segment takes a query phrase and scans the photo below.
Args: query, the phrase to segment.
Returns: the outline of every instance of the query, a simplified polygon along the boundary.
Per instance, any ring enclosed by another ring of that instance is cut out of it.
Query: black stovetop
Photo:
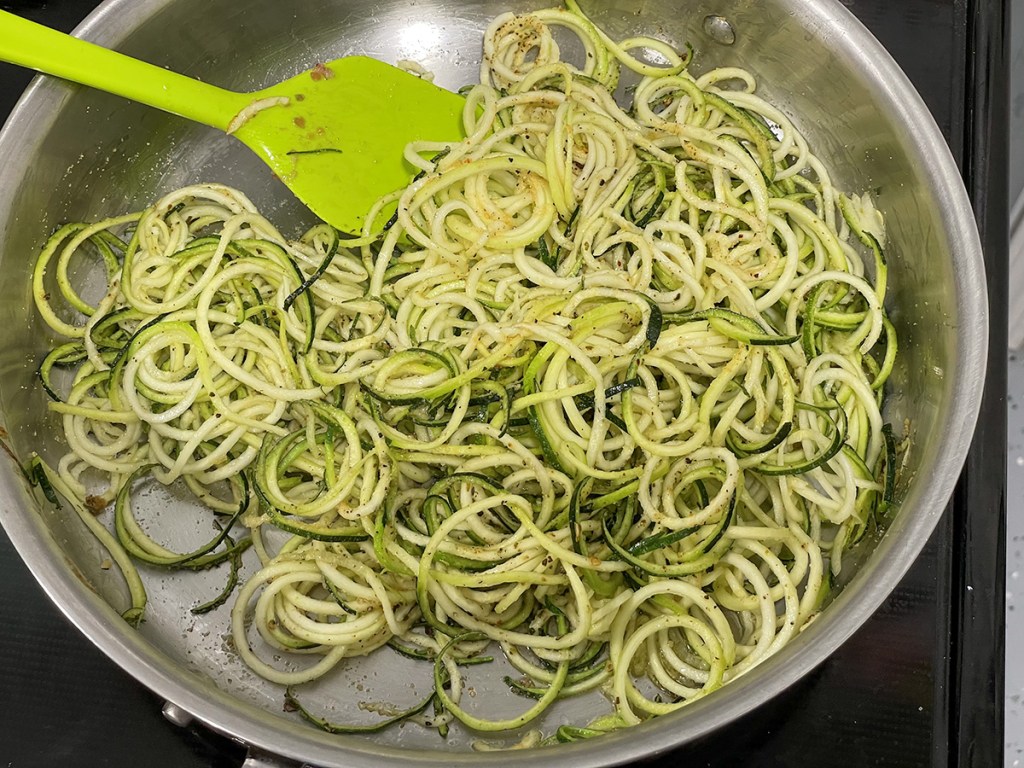
[[[780,697],[712,736],[651,761],[650,766],[686,765],[695,768],[811,766],[816,768],[876,766],[996,766],[1002,764],[1005,457],[1007,210],[1007,0],[842,0],[885,44],[913,80],[934,113],[963,172],[985,243],[992,315],[988,381],[977,434],[953,500],[921,557],[879,612],[827,662]],[[11,768],[89,767],[203,768],[240,767],[245,751],[226,739],[193,728],[179,729],[161,717],[161,703],[85,640],[49,603],[0,530],[0,766]],[[97,0],[0,0],[0,7],[67,31],[95,6]],[[0,116],[7,114],[29,79],[25,72],[0,64]]]

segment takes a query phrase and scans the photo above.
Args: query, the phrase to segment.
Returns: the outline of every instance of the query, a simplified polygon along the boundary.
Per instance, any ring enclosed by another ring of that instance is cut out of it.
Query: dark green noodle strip
[[[146,591],[138,572],[126,551],[112,534],[98,521],[93,513],[81,502],[62,478],[34,453],[29,460],[29,474],[33,477],[48,501],[56,506],[60,506],[59,497],[66,499],[82,521],[101,545],[110,555],[113,562],[122,573],[129,591],[131,606],[122,612],[122,618],[133,627],[138,627],[143,620],[147,601]]]
[[[518,716],[501,720],[489,720],[472,715],[451,698],[446,689],[447,678],[444,660],[458,642],[480,640],[486,637],[480,633],[467,633],[451,639],[442,649],[434,663],[434,672],[435,692],[446,710],[450,712],[465,725],[477,731],[504,731],[520,727],[539,717],[557,698],[565,682],[569,666],[568,662],[561,662],[550,685],[538,699],[536,704]]]
[[[650,314],[647,325],[645,337],[648,347],[652,349],[656,346],[661,335],[664,323],[664,317],[662,312],[655,302],[646,299],[650,309]]]
[[[830,311],[828,307],[843,298],[844,292],[835,293],[836,285],[828,282],[822,282],[815,286],[808,295],[803,317],[803,324],[801,332],[801,343],[805,353],[811,359],[822,352],[823,337],[827,331],[851,331],[857,329],[865,319],[865,312],[844,312]],[[833,289],[833,296],[823,306],[819,300],[829,289]],[[841,284],[837,287],[845,289]]]
[[[236,547],[233,539],[228,536],[226,540],[231,553],[229,560],[230,568],[228,578],[221,592],[209,601],[197,605],[189,610],[194,615],[202,615],[212,611],[226,603],[237,586],[239,581],[239,576],[242,566],[242,551]]]
[[[337,603],[347,615],[357,616],[360,614],[348,605],[345,599],[340,593],[337,587],[329,578],[325,578],[323,582],[325,586]]]
[[[735,436],[735,431],[730,431],[726,437],[726,445],[739,457],[745,457],[769,452],[784,443],[792,430],[794,424],[790,421],[782,423],[773,435],[763,442],[755,442],[745,441]]]
[[[537,243],[537,258],[550,269],[553,270],[557,269],[557,263],[556,256],[550,252],[547,245],[546,236],[540,238]]]
[[[261,509],[267,516],[268,522],[280,529],[293,535],[302,536],[310,540],[329,542],[358,542],[370,539],[371,535],[360,527],[339,525],[334,521],[323,523],[307,523],[287,516],[268,503],[264,497],[257,491],[261,501]]]
[[[587,497],[593,484],[593,478],[588,477],[574,487],[570,500],[568,516],[568,528],[573,549],[579,554],[584,556],[588,554],[587,548],[582,536],[581,524],[579,520],[581,507],[583,499]]]
[[[299,296],[305,293],[326,271],[338,252],[340,245],[340,236],[336,230],[325,225],[321,229],[330,231],[331,237],[331,243],[320,264],[314,272],[303,280],[299,286],[285,299],[283,306],[285,310],[289,309]]]
[[[60,501],[56,491],[51,483],[43,462],[38,456],[33,455],[28,462],[28,472],[31,482],[40,489],[47,501],[57,508],[61,507]]]
[[[439,480],[432,485],[424,502],[424,515],[427,525],[427,532],[432,535],[436,532],[440,521],[434,513],[434,507],[430,502],[434,500],[443,500],[447,508],[449,514],[459,506],[452,494],[455,489],[463,486],[478,487],[490,495],[499,495],[503,490],[490,478],[480,473],[468,472],[457,472]],[[508,533],[515,531],[519,526],[514,516],[506,516],[496,509],[492,511]]]
[[[613,397],[621,394],[628,389],[633,389],[644,386],[642,381],[634,376],[626,381],[614,384],[604,390],[604,399],[609,400]],[[594,395],[590,394],[579,394],[573,398],[578,408],[582,411],[588,411],[594,408]]]
[[[821,407],[799,402],[795,405],[798,410],[809,410],[819,415],[828,422],[831,435],[830,444],[819,454],[800,461],[784,464],[777,464],[762,462],[752,467],[753,471],[757,472],[763,475],[771,475],[775,476],[804,474],[824,465],[834,457],[841,449],[846,439],[847,433],[847,418],[845,410],[837,406],[830,408]],[[831,411],[836,411],[837,418],[832,418]]]
[[[607,518],[603,519],[602,523],[605,540],[619,559],[648,575],[662,577],[674,577],[685,576],[706,571],[718,561],[730,545],[728,541],[722,539],[722,535],[731,523],[735,509],[735,496],[732,496],[719,523],[713,526],[704,526],[711,529],[708,536],[701,544],[687,552],[678,563],[670,565],[660,565],[640,558],[619,544],[608,527]],[[667,546],[676,543],[671,541]]]
[[[360,384],[364,391],[377,401],[390,405],[413,404],[425,404],[449,395],[451,391],[450,385],[446,384],[409,394],[390,393],[374,387],[361,381]],[[439,370],[445,370],[453,379],[460,373],[448,358],[443,355],[428,349],[420,349],[406,350],[397,354],[391,361],[397,363],[431,363]]]
[[[884,357],[871,383],[871,388],[881,391],[892,372],[896,360],[898,345],[898,341],[895,328],[888,317],[883,317],[883,325],[885,332],[885,352]]]
[[[392,547],[399,546],[393,522],[393,515],[392,508],[393,498],[389,498],[377,516],[372,539],[375,557],[385,571],[405,577],[414,577],[413,569],[392,553]]]
[[[388,646],[401,655],[417,661],[425,661],[433,663],[436,658],[436,654],[427,650],[406,645],[393,638],[388,641]],[[489,655],[477,655],[475,656],[452,656],[453,661],[460,666],[472,666],[494,662],[494,657]]]
[[[113,360],[110,364],[111,369],[118,371],[123,367],[125,356],[138,347],[140,337],[147,338],[151,334],[154,327],[167,320],[167,314],[160,314],[148,320],[144,323],[138,326],[122,347],[118,350]]]
[[[879,515],[885,516],[892,510],[895,500],[895,493],[897,466],[897,452],[896,443],[891,424],[884,424],[882,430],[882,434],[884,442],[884,452],[879,458],[879,465],[875,471],[875,477],[881,475],[882,492],[876,510]]]
[[[628,432],[628,426],[624,420],[614,413],[609,411],[610,412],[606,412],[606,418],[616,427],[622,432]]]
[[[809,359],[814,357],[820,352],[816,337],[818,328],[816,320],[816,315],[819,297],[826,288],[826,283],[821,283],[814,288],[808,296],[803,318],[801,336],[801,344],[805,354]]]
[[[498,437],[504,437],[512,423],[511,414],[512,395],[506,387],[497,382],[483,380],[485,381],[475,381],[473,385],[491,394],[469,400],[471,405],[478,404],[473,401],[496,396],[497,412],[491,419],[499,418],[499,423],[502,425]],[[482,403],[488,405],[491,403]]]
[[[126,329],[137,323],[148,321],[148,316],[129,307],[121,307],[106,314],[99,319],[92,323],[88,336],[98,348],[104,348],[120,350],[129,339]]]
[[[581,210],[577,205],[573,210],[568,219],[566,219],[564,228],[562,234],[565,239],[570,240],[574,237],[574,226]],[[556,265],[560,263],[561,259],[561,253],[562,249],[559,245],[550,257],[550,258]]]
[[[571,664],[569,670],[570,676],[576,673],[583,672],[588,672],[594,669],[604,662],[607,651],[607,647],[605,643],[591,642],[584,652]],[[556,665],[547,664],[548,668],[555,669]]]
[[[587,649],[582,657],[571,664],[562,690],[559,694],[559,698],[575,695],[574,687],[579,688],[581,684],[600,680],[605,672],[606,662],[605,653],[607,649],[605,644],[594,643]],[[547,688],[526,683],[506,675],[503,680],[513,693],[527,698],[540,699],[546,694]],[[540,659],[542,668],[556,674],[559,665]],[[566,625],[565,617],[560,616],[558,628],[563,635]]]
[[[417,601],[423,618],[430,628],[450,638],[455,638],[463,634],[461,628],[438,618],[433,609],[428,588],[423,579],[416,579],[416,591]],[[437,674],[436,659],[435,661],[435,680]],[[475,637],[471,639],[481,639]],[[435,658],[440,659],[440,655]]]
[[[227,546],[220,552],[213,551],[228,540],[230,531],[248,507],[248,494],[243,496],[238,509],[211,540],[188,553],[177,553],[169,551],[151,539],[138,524],[131,510],[131,495],[134,485],[149,475],[152,469],[151,465],[143,465],[127,478],[116,496],[114,506],[114,529],[121,546],[136,559],[154,565],[170,568],[205,569],[231,559],[234,554],[241,553],[252,541],[246,538]]]
[[[510,676],[506,676],[502,679],[511,692],[522,697],[537,700],[541,699],[549,692],[548,688],[530,685],[515,679]],[[565,686],[573,685],[585,682],[599,675],[603,670],[604,662],[586,669],[568,673],[565,680]],[[574,694],[563,691],[555,698],[565,698]]]
[[[735,120],[738,125],[745,129],[746,139],[754,145],[761,170],[767,182],[771,183],[775,176],[775,165],[772,151],[767,138],[757,123],[746,110],[738,109],[724,98],[712,93],[706,93],[704,97],[707,103]]]
[[[289,686],[285,691],[285,702],[287,707],[292,707],[306,720],[322,730],[334,734],[369,734],[378,733],[424,712],[434,701],[435,697],[433,693],[412,707],[377,723],[366,725],[353,725],[334,723],[313,714],[297,699],[293,687]]]
[[[664,548],[668,547],[698,531],[700,527],[692,527],[648,537],[637,541],[630,545],[627,550],[632,556],[638,556]]]
[[[338,527],[334,522],[321,525],[302,522],[293,518],[287,517],[269,503],[262,506],[268,516],[269,522],[278,528],[290,534],[302,536],[311,540],[327,542],[355,542],[368,540],[372,537],[364,529],[353,526]]]
[[[640,216],[635,222],[637,227],[642,229],[650,223],[658,212],[659,207],[664,199],[664,191],[659,191],[650,205]]]
[[[69,342],[53,348],[44,358],[37,370],[37,374],[47,395],[54,401],[63,402],[63,398],[54,390],[51,378],[52,368],[57,367],[68,367],[82,362],[87,356],[85,349],[77,342]]]
[[[797,341],[799,337],[782,335],[767,331],[754,319],[730,310],[719,308],[715,308],[696,312],[668,315],[666,320],[675,324],[680,324],[696,320],[706,320],[715,330],[732,339],[756,346],[788,345]]]
[[[564,473],[565,469],[558,454],[553,445],[550,437],[545,430],[540,409],[532,405],[526,410],[530,426],[539,443],[545,459],[552,467]],[[547,345],[538,351],[523,373],[523,395],[530,395],[537,392],[536,379],[537,373],[553,352]]]
[[[289,499],[282,485],[295,463],[310,447],[307,439],[309,432],[305,425],[278,440],[264,439],[255,463],[253,486],[265,506],[275,525],[286,529],[293,528],[309,536],[328,537],[323,540],[351,541],[353,535],[368,539],[368,534],[359,526],[339,530],[291,519],[292,516],[304,518],[317,518],[337,507],[349,480],[357,474],[363,460],[358,458],[363,450],[357,426],[343,410],[327,404],[313,401],[304,401],[303,405],[310,413],[307,425],[311,423],[323,428],[324,432],[337,435],[339,441],[344,441],[345,451],[344,474],[330,482],[329,471],[318,482],[321,490],[314,498],[300,503]],[[377,457],[383,470],[386,463]]]
[[[593,482],[593,478],[586,478],[574,487],[569,506],[567,523],[574,552],[584,556],[593,556],[586,540],[583,536],[580,519],[583,500],[589,495]],[[589,569],[583,571],[583,579],[596,595],[608,598],[615,596],[621,588],[621,574],[612,574],[606,578]]]

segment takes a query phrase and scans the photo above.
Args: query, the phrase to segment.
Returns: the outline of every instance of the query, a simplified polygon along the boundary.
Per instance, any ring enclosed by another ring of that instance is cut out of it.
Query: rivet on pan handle
[[[170,722],[175,725],[183,728],[188,726],[193,722],[194,718],[188,711],[169,701],[166,701],[163,706],[162,711],[163,716]]]

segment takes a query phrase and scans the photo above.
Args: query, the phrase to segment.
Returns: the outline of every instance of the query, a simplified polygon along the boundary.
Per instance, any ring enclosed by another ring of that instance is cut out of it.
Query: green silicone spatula
[[[327,62],[271,87],[252,93],[236,93],[186,77],[0,11],[0,59],[108,92],[194,120],[232,134],[249,146],[314,214],[346,233],[359,234],[369,208],[380,196],[407,185],[415,170],[403,158],[403,147],[412,140],[457,141],[465,136],[461,119],[466,100],[402,70],[370,58],[353,56]]]

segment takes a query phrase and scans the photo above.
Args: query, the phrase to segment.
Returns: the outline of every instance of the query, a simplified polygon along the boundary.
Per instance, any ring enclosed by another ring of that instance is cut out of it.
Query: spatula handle
[[[224,130],[236,114],[251,101],[251,97],[229,91],[204,83],[73,37],[0,10],[0,60],[29,68],[111,93]]]

